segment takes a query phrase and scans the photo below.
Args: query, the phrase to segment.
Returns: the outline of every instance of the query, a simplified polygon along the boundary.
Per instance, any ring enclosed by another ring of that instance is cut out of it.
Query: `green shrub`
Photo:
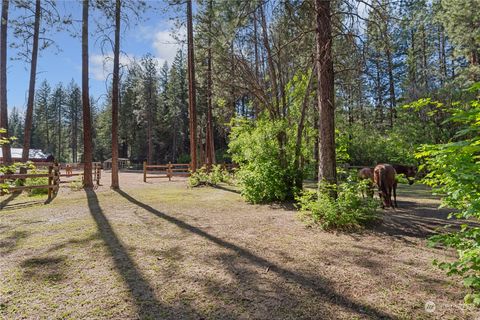
[[[230,174],[219,165],[213,165],[211,170],[207,171],[206,167],[202,167],[195,172],[191,174],[189,178],[188,183],[190,187],[194,187],[206,185],[209,186],[215,186],[222,182],[228,183],[230,180]]]
[[[364,187],[365,182],[357,183],[351,181],[342,183],[337,186],[325,185],[321,188],[322,191],[305,190],[301,195],[296,198],[300,212],[299,217],[309,225],[318,225],[322,228],[327,230],[331,229],[352,230],[360,228],[374,221],[378,218],[378,201],[370,197],[363,197],[359,191]],[[337,195],[336,199],[330,196],[332,189],[336,190]]]
[[[444,144],[423,146],[416,155],[419,159],[423,160],[429,172],[424,179],[424,182],[432,187],[434,192],[442,196],[442,205],[456,209],[455,213],[451,214],[449,218],[469,219],[477,222],[480,216],[480,100],[475,100],[465,104],[456,104],[452,107],[453,117],[449,120],[464,127],[458,131],[454,141]],[[458,275],[464,278],[464,284],[470,291],[465,297],[465,301],[480,306],[480,227],[469,224],[467,220],[460,230],[453,231],[449,229],[444,233],[430,237],[430,245],[442,245],[456,249],[459,257],[453,262],[445,262],[433,261],[436,265],[447,271],[449,275]],[[471,89],[480,92],[480,83]]]
[[[369,125],[363,126],[354,124],[350,127],[345,129],[351,133],[352,138],[348,141],[347,152],[350,157],[350,164],[355,165],[374,165],[378,163],[395,163],[408,165],[415,164],[414,152],[417,144],[411,140],[409,135],[398,131],[394,130],[386,134]]]
[[[69,183],[69,188],[73,191],[79,191],[83,189],[83,182],[81,177],[79,177],[73,181]]]
[[[293,156],[294,148],[288,141],[282,150],[279,140],[279,137],[287,132],[288,128],[288,124],[283,120],[272,120],[265,117],[261,117],[254,122],[249,120],[238,118],[234,120],[230,137],[229,150],[233,160],[239,167],[236,173],[236,178],[241,188],[241,194],[249,202],[256,203],[278,201],[282,201],[293,198],[295,191],[293,181],[295,171],[293,167]],[[286,133],[286,138],[290,135]]]
[[[40,177],[42,178],[31,178],[25,179],[24,187],[25,186],[33,186],[44,185],[48,185],[48,178],[44,177]],[[46,188],[36,188],[34,189],[29,189],[28,191],[28,196],[44,195],[48,193],[48,189]],[[48,173],[46,172],[45,172],[33,170],[33,171],[29,173]],[[19,180],[17,180],[15,184],[19,184]]]
[[[181,154],[177,159],[177,163],[190,163],[191,161],[191,159],[190,154]]]

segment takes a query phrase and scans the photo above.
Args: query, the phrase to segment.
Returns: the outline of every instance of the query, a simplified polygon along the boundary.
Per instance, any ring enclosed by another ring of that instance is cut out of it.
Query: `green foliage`
[[[378,202],[370,197],[363,197],[360,191],[365,190],[367,181],[363,181],[358,183],[351,180],[337,185],[322,185],[319,191],[306,190],[296,198],[300,212],[300,218],[310,225],[318,225],[322,228],[327,230],[331,229],[352,230],[360,228],[374,221],[378,218],[377,214]],[[337,192],[337,200],[330,196],[331,189]]]
[[[178,158],[178,160],[177,158],[178,163],[190,163],[191,161],[191,159],[190,154],[181,154]]]
[[[0,174],[10,174],[14,173],[18,171],[18,169],[23,167],[27,169],[28,170],[34,170],[35,173],[35,167],[33,163],[29,161],[24,164],[22,163],[14,163],[8,166],[4,164],[0,165]],[[8,189],[9,187],[18,185],[19,181],[19,180],[8,180],[3,183],[0,184],[0,190],[5,193],[8,193]],[[0,147],[2,145],[1,141],[0,143]],[[1,128],[0,131],[1,133]]]
[[[241,193],[247,201],[254,203],[277,201],[282,201],[293,197],[292,184],[293,176],[291,167],[286,167],[281,163],[279,135],[286,131],[287,123],[280,120],[274,121],[264,118],[260,118],[255,122],[248,120],[239,118],[234,120],[230,137],[229,150],[235,163],[239,164],[239,168],[236,175],[238,181],[242,189]],[[292,159],[289,163],[293,163]]]
[[[348,129],[351,133],[352,139],[348,142],[347,151],[353,165],[373,165],[377,163],[386,163],[415,164],[414,156],[415,144],[409,138],[408,134],[397,131],[392,131],[387,135],[371,127],[354,124]]]
[[[190,187],[195,187],[207,185],[208,186],[215,186],[222,182],[227,183],[230,181],[230,174],[219,165],[213,165],[211,170],[209,171],[204,167],[200,168],[189,177],[188,183]]]
[[[25,186],[33,186],[44,185],[48,185],[48,178],[30,178],[25,180]],[[48,189],[46,188],[36,188],[34,189],[29,189],[28,191],[28,195],[31,196],[44,195],[48,193]],[[38,173],[47,173],[45,172],[35,172]]]
[[[458,218],[477,220],[480,216],[480,100],[475,100],[465,104],[455,104],[451,121],[461,125],[462,129],[458,131],[454,140],[448,143],[435,145],[426,145],[422,146],[416,156],[423,161],[429,172],[424,179],[425,183],[431,186],[436,193],[442,195],[442,205],[457,209],[451,216]],[[480,306],[480,228],[465,223],[459,231],[453,231],[434,236],[430,240],[432,245],[440,244],[457,249],[458,259],[453,262],[434,262],[441,268],[448,271],[449,276],[455,274],[463,277],[465,286],[472,290],[465,298],[465,302],[471,302]]]
[[[79,177],[73,181],[69,183],[69,188],[73,191],[79,191],[83,189],[83,182],[81,177]]]

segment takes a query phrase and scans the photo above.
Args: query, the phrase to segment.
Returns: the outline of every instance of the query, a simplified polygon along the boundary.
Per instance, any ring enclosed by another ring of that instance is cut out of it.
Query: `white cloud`
[[[141,26],[136,38],[149,43],[154,51],[154,54],[158,61],[161,67],[166,60],[171,65],[177,52],[182,46],[182,42],[186,42],[186,31],[184,27],[178,28],[170,21],[163,21],[155,27],[151,26]]]
[[[158,30],[160,31],[156,31],[153,37],[152,47],[155,49],[155,53],[156,57],[165,61],[171,64],[174,59],[177,52],[181,47],[181,43],[176,39],[174,37],[170,31],[162,30]],[[179,34],[178,37],[183,40],[184,34]]]
[[[105,55],[99,54],[94,54],[90,55],[90,75],[93,79],[101,81],[106,80],[108,76],[112,73],[113,69],[113,53],[109,53]],[[128,66],[134,59],[134,57],[126,54],[121,54],[119,61],[121,66]]]
[[[184,27],[174,30],[173,24],[167,21],[162,23],[155,27],[151,26],[140,26],[138,32],[134,35],[137,40],[150,45],[153,50],[153,55],[157,61],[159,69],[166,62],[171,65],[175,57],[177,52],[182,46],[182,42],[185,42],[186,36],[186,31]],[[90,77],[96,80],[102,81],[106,80],[113,70],[113,53],[110,52],[104,55],[100,54],[94,54],[90,55]],[[133,54],[120,54],[120,66],[127,66],[135,60],[139,61],[140,56]]]

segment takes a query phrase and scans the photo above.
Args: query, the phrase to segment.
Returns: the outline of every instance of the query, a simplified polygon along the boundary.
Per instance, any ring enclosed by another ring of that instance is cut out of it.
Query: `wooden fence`
[[[169,162],[168,164],[153,165],[149,164],[145,161],[143,164],[143,181],[147,183],[147,179],[156,178],[168,178],[170,182],[173,177],[190,177],[190,164],[173,164]],[[231,164],[224,163],[219,165],[225,170],[232,171],[239,166],[236,164]]]
[[[58,193],[60,182],[60,169],[58,164],[55,164],[48,166],[48,173],[22,174],[10,174],[0,175],[0,183],[3,183],[7,180],[14,180],[21,179],[23,180],[35,178],[48,178],[48,184],[46,185],[16,186],[7,188],[8,192],[22,191],[26,190],[37,189],[48,189],[48,200],[52,200],[54,196]]]
[[[93,180],[95,181],[97,186],[100,185],[101,173],[101,164],[99,163],[92,163],[93,166],[92,171]],[[81,176],[82,178],[83,183],[84,171],[78,172],[73,173],[73,168],[68,165],[66,166],[65,167],[65,172],[64,174],[60,174],[60,177],[70,177]],[[66,180],[59,182],[62,183],[67,183],[71,181],[64,181]]]
[[[156,178],[168,178],[170,182],[173,177],[186,177],[190,176],[190,164],[175,164],[169,163],[165,165],[155,165],[147,164],[147,162],[143,162],[143,181],[147,183],[147,179]],[[148,175],[148,173],[157,173],[154,175]]]
[[[81,176],[83,183],[84,169],[84,163],[59,163],[58,165],[60,173],[60,177],[70,177]],[[101,173],[102,166],[100,162],[92,162],[92,173],[93,179],[96,183],[96,185],[100,185]],[[42,162],[37,163],[33,163],[36,168],[48,167],[53,165],[56,163]],[[72,182],[64,180],[60,182],[62,184]],[[65,170],[65,173],[61,173],[61,170]],[[76,171],[75,173],[73,170],[81,170],[80,172]]]

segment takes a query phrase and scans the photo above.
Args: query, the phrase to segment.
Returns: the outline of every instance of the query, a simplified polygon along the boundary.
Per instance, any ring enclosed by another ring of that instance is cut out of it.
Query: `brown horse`
[[[373,173],[374,173],[372,168],[366,167],[364,168],[362,168],[358,173],[358,178],[361,180],[368,180],[369,183],[367,188],[366,193],[368,196],[373,197],[374,192],[373,191],[373,183],[374,185]],[[362,196],[364,196],[364,190],[362,190]]]
[[[416,167],[412,166],[399,165],[393,164],[395,165],[392,165],[395,170],[397,174],[404,174],[406,178],[408,181],[409,185],[412,185],[414,182],[417,174],[417,170]],[[411,178],[413,179],[408,179]]]
[[[374,181],[378,188],[380,198],[383,202],[382,207],[394,207],[392,208],[398,207],[396,199],[396,189],[397,185],[395,176],[396,174],[394,167],[388,164],[378,164],[374,169]],[[392,203],[392,192],[393,190],[394,203]]]

